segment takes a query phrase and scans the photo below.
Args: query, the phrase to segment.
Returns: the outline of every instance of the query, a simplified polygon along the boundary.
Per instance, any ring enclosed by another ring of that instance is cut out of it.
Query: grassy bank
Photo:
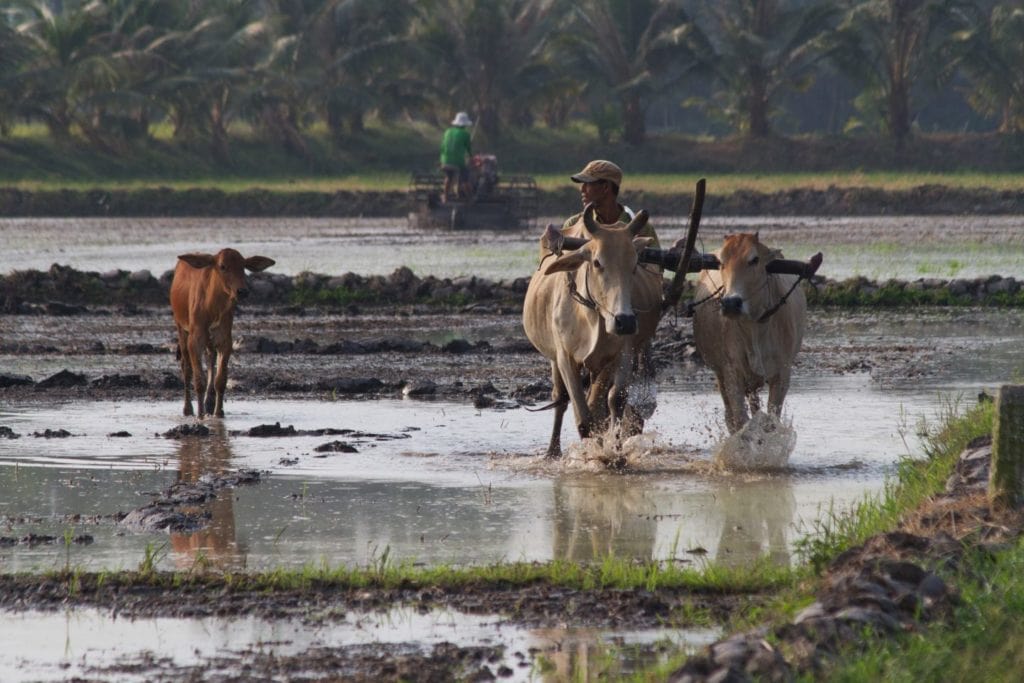
[[[99,188],[110,191],[134,191],[163,188],[178,191],[198,189],[237,193],[258,189],[276,193],[393,192],[404,192],[408,189],[410,173],[403,171],[367,171],[362,173],[342,173],[327,176],[286,178],[257,176],[240,178],[219,176],[146,178],[96,178],[84,179],[30,178],[11,180],[1,183],[6,187],[33,192],[66,190],[87,191]],[[720,195],[741,192],[775,193],[801,189],[816,190],[860,188],[870,188],[886,191],[905,191],[924,186],[938,186],[1011,192],[1024,190],[1024,173],[952,172],[948,173],[876,171],[834,171],[825,173],[748,173],[740,172],[718,173],[707,177],[709,191]],[[627,173],[623,187],[623,194],[641,192],[658,194],[681,193],[692,194],[694,183],[702,175],[694,172],[662,173]],[[556,192],[572,186],[567,176],[578,169],[567,167],[563,173],[544,173],[533,176],[542,191]]]
[[[674,191],[681,177],[692,190],[692,181],[701,176],[720,179],[719,192],[740,189],[769,192],[799,187],[877,187],[897,190],[926,184],[1003,189],[1021,189],[1024,176],[1024,137],[989,135],[917,135],[898,148],[887,138],[819,137],[748,139],[698,139],[653,131],[642,146],[600,142],[591,126],[581,125],[559,130],[537,128],[525,131],[511,130],[493,145],[477,138],[473,151],[497,154],[501,172],[533,174],[544,190],[561,188],[569,175],[591,158],[611,158],[625,169],[627,187],[655,192]],[[81,142],[53,143],[41,127],[16,126],[11,135],[0,139],[0,185],[26,189],[91,188],[199,187],[235,191],[253,188],[310,191],[405,189],[410,172],[436,169],[438,143],[442,131],[422,125],[400,127],[372,122],[362,134],[332,141],[321,129],[306,132],[308,155],[298,158],[242,126],[231,128],[228,160],[214,161],[205,142],[175,143],[166,127],[156,129],[152,138],[101,153]]]

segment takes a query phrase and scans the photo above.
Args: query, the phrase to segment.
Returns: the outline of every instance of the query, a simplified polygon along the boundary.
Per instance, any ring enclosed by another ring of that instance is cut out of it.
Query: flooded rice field
[[[453,277],[472,275],[498,280],[522,277],[536,266],[538,236],[549,220],[561,224],[563,218],[540,218],[535,229],[527,231],[432,233],[411,230],[404,219],[210,218],[93,218],[59,219],[34,218],[0,219],[0,234],[4,234],[5,248],[0,257],[0,272],[28,268],[44,270],[56,263],[81,270],[146,269],[156,275],[173,268],[178,253],[202,250],[214,251],[231,244],[246,254],[267,254],[277,261],[273,271],[292,275],[305,271],[335,275],[352,272],[364,275],[385,275],[404,265],[420,276]],[[933,277],[966,278],[1017,274],[1024,233],[1018,216],[892,216],[829,218],[797,217],[703,217],[700,250],[717,250],[725,233],[760,230],[763,240],[792,259],[805,259],[822,248],[827,252],[822,274],[837,280],[859,275],[872,279]],[[684,236],[686,217],[655,217],[651,219],[666,246]]]
[[[797,539],[814,530],[814,520],[880,490],[901,457],[921,457],[921,432],[945,411],[1021,376],[1021,312],[975,309],[870,311],[812,310],[781,426],[760,440],[795,439],[785,468],[755,472],[724,471],[714,464],[725,435],[721,403],[708,370],[678,350],[691,325],[686,318],[665,318],[655,346],[658,405],[643,434],[626,445],[626,470],[609,472],[602,448],[580,441],[569,423],[562,432],[568,455],[559,463],[543,459],[552,414],[526,410],[546,402],[547,363],[524,343],[517,313],[281,312],[250,304],[235,321],[241,348],[234,358],[224,418],[206,420],[207,436],[182,434],[197,420],[182,417],[169,309],[91,310],[72,316],[0,316],[0,375],[31,377],[36,386],[0,388],[0,572],[39,571],[72,567],[91,572],[135,568],[256,570],[397,562],[421,566],[614,557],[693,564],[794,563]],[[348,663],[383,653],[445,657],[445,642],[468,651],[502,645],[481,664],[509,681],[588,677],[586,661],[613,647],[620,657],[635,643],[648,664],[664,638],[693,649],[717,637],[719,631],[629,625],[622,629],[563,622],[523,625],[499,616],[397,606],[320,621],[257,617],[121,617],[101,608],[3,613],[0,637],[13,645],[0,654],[0,680],[175,680],[203,671],[222,681],[267,657],[345,651]],[[157,275],[172,267],[177,253],[231,246],[276,258],[279,272],[386,274],[405,264],[421,275],[522,278],[535,266],[534,234],[413,234],[400,222],[325,220],[86,220],[1,220],[0,272],[66,264],[82,270],[148,269]],[[1022,234],[1015,218],[706,219],[705,248],[716,248],[724,232],[754,229],[793,259],[824,251],[824,276],[886,278],[1020,276]],[[169,531],[130,523],[175,485],[210,486],[209,501],[191,507],[192,525]],[[429,345],[368,354],[263,353],[243,341],[259,337],[278,341],[411,340]],[[487,349],[452,355],[439,347],[450,339],[491,342]],[[317,377],[343,378],[366,388],[348,393],[317,388]],[[64,370],[85,379],[62,388],[39,385]],[[682,220],[660,222],[664,242],[682,235]],[[241,471],[252,477],[224,482]]]

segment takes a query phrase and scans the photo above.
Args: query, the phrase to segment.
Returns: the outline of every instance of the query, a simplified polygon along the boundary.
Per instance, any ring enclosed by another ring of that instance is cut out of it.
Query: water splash
[[[620,440],[612,431],[598,437],[584,439],[570,444],[564,455],[564,470],[571,470],[596,472],[605,471],[620,471],[642,469],[653,453],[661,448],[655,432],[643,433]]]
[[[733,471],[768,470],[786,468],[796,444],[796,434],[789,420],[785,422],[763,411],[754,414],[741,430],[729,436],[719,443],[714,452],[714,461],[717,468]]]
[[[644,421],[650,419],[657,408],[658,386],[653,376],[637,374],[627,391],[627,402]]]

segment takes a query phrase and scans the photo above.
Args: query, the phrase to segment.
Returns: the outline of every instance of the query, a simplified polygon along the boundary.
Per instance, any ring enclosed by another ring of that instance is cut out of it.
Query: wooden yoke
[[[683,250],[676,263],[675,274],[661,306],[663,313],[675,307],[678,303],[685,281],[685,277],[688,272],[693,253],[702,212],[706,187],[706,179],[700,178],[696,184],[694,198],[690,214],[690,224],[687,233]]]

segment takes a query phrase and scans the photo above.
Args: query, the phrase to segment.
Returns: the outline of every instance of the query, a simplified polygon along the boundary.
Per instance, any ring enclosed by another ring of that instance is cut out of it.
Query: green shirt
[[[468,128],[454,126],[447,129],[442,140],[440,150],[440,162],[442,166],[452,166],[460,168],[466,167],[468,157],[471,153],[471,138]]]
[[[660,244],[656,232],[650,222],[648,221],[637,236],[653,238],[649,246],[656,249],[660,249]],[[562,226],[562,232],[564,232],[569,228],[582,220],[583,211],[570,217]],[[620,206],[623,210],[618,218],[618,222],[629,224],[632,218],[625,208]]]

